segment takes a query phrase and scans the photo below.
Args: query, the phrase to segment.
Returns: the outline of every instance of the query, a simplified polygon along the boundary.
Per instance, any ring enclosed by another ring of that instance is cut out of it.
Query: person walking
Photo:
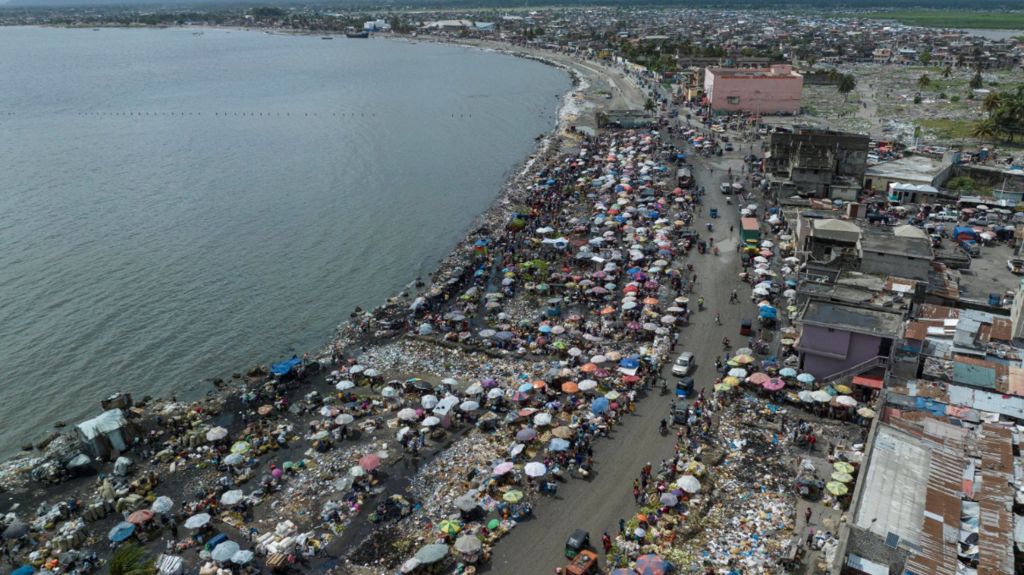
[[[807,507],[804,514],[805,518],[805,523],[809,526],[811,521],[812,515],[812,509],[809,507]]]

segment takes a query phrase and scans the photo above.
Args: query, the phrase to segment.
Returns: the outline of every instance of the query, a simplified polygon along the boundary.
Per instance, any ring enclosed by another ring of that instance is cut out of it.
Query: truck
[[[755,218],[745,217],[741,219],[741,240],[745,243],[751,244],[756,244],[760,242],[760,230],[758,220]]]

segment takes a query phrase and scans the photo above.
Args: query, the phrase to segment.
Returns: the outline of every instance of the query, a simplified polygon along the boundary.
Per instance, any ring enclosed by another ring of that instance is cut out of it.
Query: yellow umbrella
[[[875,411],[867,407],[862,407],[857,410],[858,415],[867,419],[871,419],[876,415]]]
[[[461,525],[455,521],[447,520],[443,520],[438,526],[438,531],[446,535],[453,536],[457,534],[461,531]]]
[[[825,487],[828,492],[834,495],[839,496],[844,495],[848,493],[848,487],[844,484],[836,481],[832,481],[827,483]]]
[[[714,391],[719,392],[724,392],[733,389],[732,385],[725,383],[714,384]]]
[[[739,385],[740,381],[738,377],[728,376],[723,379],[722,384],[732,387],[731,386]]]
[[[503,500],[512,503],[516,503],[523,499],[524,495],[522,491],[516,490],[510,490],[503,495]]]
[[[848,394],[852,393],[852,389],[845,385],[840,384],[838,385],[834,385],[833,388],[841,394]]]
[[[726,362],[729,367],[739,367],[741,364],[737,361],[735,359],[731,359]]]
[[[734,361],[742,365],[753,363],[756,360],[752,356],[743,354],[745,355],[738,355],[732,358],[731,361]]]
[[[851,483],[853,480],[853,476],[848,473],[838,472],[834,472],[830,475],[832,479],[841,483]]]
[[[852,474],[856,469],[850,464],[842,461],[838,461],[833,464],[833,470],[839,472],[844,473],[848,473]]]

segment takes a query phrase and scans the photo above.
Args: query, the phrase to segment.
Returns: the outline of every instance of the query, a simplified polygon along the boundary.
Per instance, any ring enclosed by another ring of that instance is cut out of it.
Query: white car
[[[695,365],[694,354],[691,352],[682,352],[677,358],[672,367],[672,374],[676,376],[686,376],[692,371]]]

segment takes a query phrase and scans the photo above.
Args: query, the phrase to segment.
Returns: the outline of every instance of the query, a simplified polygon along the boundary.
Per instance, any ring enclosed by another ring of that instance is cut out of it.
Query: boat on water
[[[334,38],[331,36],[322,36],[321,39],[324,40],[331,40]]]
[[[361,39],[369,38],[369,30],[363,30],[347,29],[344,35],[348,38],[363,38]]]

